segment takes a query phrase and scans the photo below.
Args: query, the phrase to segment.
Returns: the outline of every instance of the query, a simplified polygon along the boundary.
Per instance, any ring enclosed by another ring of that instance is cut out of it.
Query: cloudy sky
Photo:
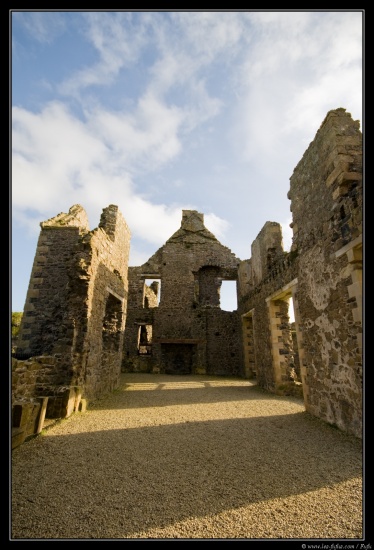
[[[132,232],[130,265],[142,265],[180,226],[183,208],[203,212],[206,227],[242,261],[251,257],[251,244],[267,220],[282,224],[285,251],[291,246],[289,180],[295,168],[329,110],[342,107],[363,125],[362,113],[363,11],[189,11],[37,11],[11,10],[12,167],[12,311],[23,311],[41,223],[79,203],[87,210],[91,230],[99,225],[102,209],[113,203],[119,206]]]

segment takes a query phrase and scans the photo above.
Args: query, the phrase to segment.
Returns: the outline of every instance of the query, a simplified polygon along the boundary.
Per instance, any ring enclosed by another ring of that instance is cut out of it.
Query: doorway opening
[[[289,394],[302,395],[303,389],[300,362],[299,341],[295,316],[295,307],[294,298],[296,290],[296,279],[280,291],[267,298],[268,309],[270,318],[271,336],[271,340],[274,374],[275,387],[277,391]]]

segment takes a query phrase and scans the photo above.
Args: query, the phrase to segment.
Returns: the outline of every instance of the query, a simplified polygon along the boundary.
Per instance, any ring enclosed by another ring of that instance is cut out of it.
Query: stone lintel
[[[353,248],[361,244],[362,244],[362,235],[361,235],[355,239],[337,251],[335,253],[335,257],[337,258],[346,253],[347,253]]]

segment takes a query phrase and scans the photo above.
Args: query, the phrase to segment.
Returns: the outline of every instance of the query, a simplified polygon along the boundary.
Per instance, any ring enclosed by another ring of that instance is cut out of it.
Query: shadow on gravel
[[[66,436],[55,435],[40,437],[15,450],[13,458],[13,468],[17,473],[17,479],[25,479],[25,484],[13,487],[13,515],[16,525],[21,525],[20,515],[33,518],[33,530],[38,529],[41,538],[75,538],[70,526],[72,514],[81,522],[80,538],[106,538],[106,533],[117,533],[110,538],[130,537],[141,529],[160,528],[191,517],[208,516],[263,500],[288,497],[325,487],[333,490],[334,484],[362,476],[361,442],[355,438],[348,436],[304,412],[294,414],[203,421],[73,434]],[[157,394],[169,394],[172,403],[177,403],[180,390],[150,391],[157,404]],[[27,528],[15,527],[14,538],[25,536]],[[200,388],[188,391],[201,393],[198,403],[208,398]],[[55,508],[55,501],[63,501],[67,505]],[[187,400],[191,404],[196,403],[192,393]],[[239,390],[252,393],[252,387]],[[32,445],[37,445],[38,452],[32,452]],[[46,520],[43,509],[49,514]],[[27,459],[21,460],[23,453]]]

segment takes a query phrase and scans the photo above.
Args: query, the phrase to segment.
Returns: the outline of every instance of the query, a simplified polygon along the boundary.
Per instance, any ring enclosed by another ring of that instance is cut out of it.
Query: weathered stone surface
[[[85,398],[94,398],[117,387],[121,368],[123,338],[127,301],[127,274],[130,239],[130,232],[124,219],[117,206],[111,205],[104,209],[97,229],[89,231],[86,213],[80,205],[74,205],[67,214],[61,214],[42,223],[20,330],[17,354],[34,358],[25,362],[16,362],[13,373],[12,397],[18,397],[21,392],[24,399],[30,399],[34,396],[54,396],[48,401],[47,416],[66,417],[73,411],[77,388],[83,388]]]
[[[344,109],[338,109],[328,114],[290,179],[290,189],[288,196],[291,200],[293,243],[290,255],[282,251],[279,226],[277,238],[275,224],[266,223],[252,246],[252,258],[239,266],[239,314],[253,318],[251,341],[259,385],[276,392],[285,382],[289,386],[291,370],[283,358],[286,346],[300,364],[299,368],[306,409],[313,414],[361,438],[362,422],[362,175],[362,137],[358,125]],[[296,338],[288,345],[287,312],[283,322],[279,322],[279,304],[288,302],[291,297],[294,303]],[[244,346],[248,339],[243,329]]]
[[[223,280],[236,280],[240,260],[211,233],[204,227],[204,215],[195,211],[184,210],[180,229],[173,234],[148,262],[141,266],[129,268],[129,284],[128,309],[125,336],[125,351],[122,370],[126,372],[155,372],[175,374],[200,373],[242,375],[242,350],[240,338],[240,323],[237,313],[220,310],[220,288]],[[159,280],[161,295],[159,305],[155,298],[146,282],[150,278]]]

